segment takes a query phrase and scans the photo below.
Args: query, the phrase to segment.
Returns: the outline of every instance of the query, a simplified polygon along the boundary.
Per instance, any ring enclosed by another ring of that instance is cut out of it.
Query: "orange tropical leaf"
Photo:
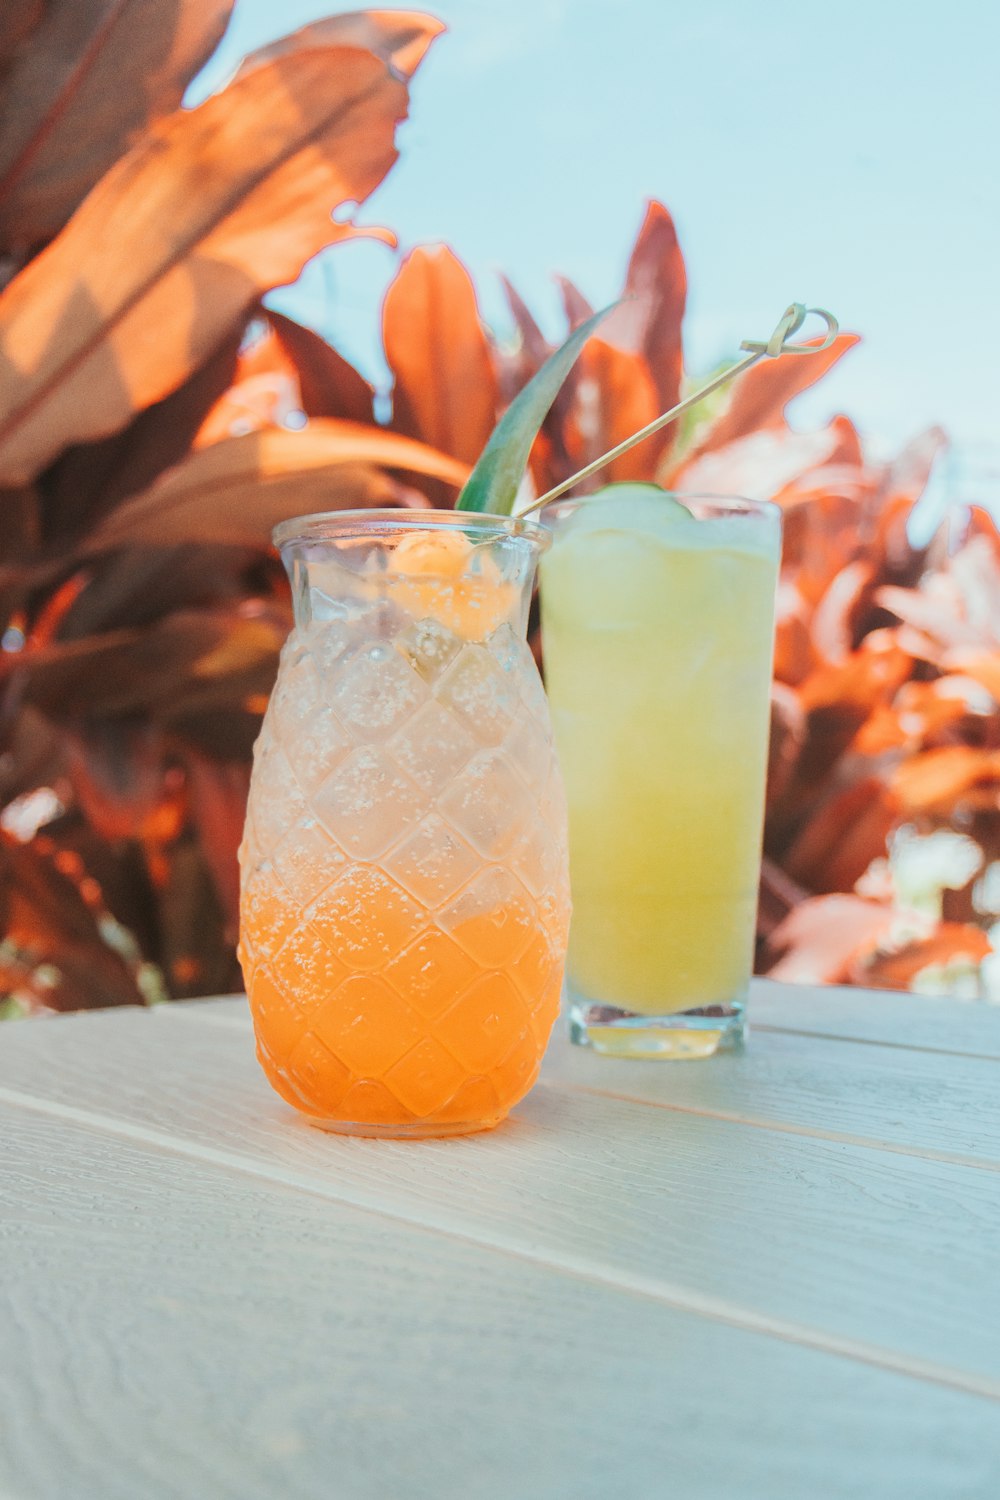
[[[43,495],[47,532],[65,542],[97,523],[125,499],[146,489],[160,473],[182,459],[197,436],[206,415],[229,387],[236,370],[241,331],[237,329],[227,336],[201,367],[168,396],[139,412],[123,430],[95,443],[76,444],[66,450],[43,474],[38,482]]]
[[[859,559],[848,564],[833,578],[813,614],[811,625],[811,636],[814,647],[829,663],[843,661],[849,654],[853,646],[853,616],[863,595],[873,582],[873,566],[867,562]]]
[[[583,467],[654,419],[659,414],[657,397],[652,377],[642,356],[619,349],[602,339],[591,338],[585,345],[577,364],[574,380],[574,401],[563,431],[573,467]],[[593,484],[652,479],[656,468],[656,454],[643,443],[618,458],[601,472]]]
[[[957,961],[977,965],[993,951],[986,933],[968,923],[940,922],[930,936],[912,941],[900,946],[856,955],[849,963],[846,977],[851,983],[877,989],[906,990],[921,972],[931,967],[945,966]]]
[[[886,585],[876,590],[874,597],[877,603],[925,638],[931,654],[928,659],[941,663],[946,648],[973,647],[979,643],[978,632],[963,619],[957,594],[949,580],[934,579],[934,591]]]
[[[930,750],[902,763],[893,774],[892,785],[904,808],[912,813],[929,812],[951,813],[959,802],[970,801],[993,807],[1000,807],[1000,751],[981,750],[962,745]]]
[[[878,756],[888,751],[906,749],[914,751],[972,713],[968,693],[960,678],[946,677],[929,682],[912,681],[903,684],[892,703],[877,705],[856,736],[852,747],[863,755]]]
[[[867,714],[878,702],[890,701],[909,674],[911,663],[908,653],[899,648],[891,631],[879,631],[866,637],[861,646],[841,663],[820,666],[801,686],[800,693],[804,707],[809,710],[840,705],[855,705]]]
[[[247,690],[241,674],[260,664],[270,672],[283,635],[272,622],[245,619],[233,610],[179,611],[145,629],[124,629],[78,641],[59,643],[31,652],[21,652],[13,666],[4,661],[5,674],[24,672],[24,699],[58,718],[106,717],[147,712],[158,718],[175,708],[182,691],[226,677],[238,679],[231,693],[240,704]]]
[[[890,700],[908,676],[911,663],[908,654],[898,646],[891,631],[872,632],[857,650],[840,663],[822,666],[807,679],[800,689],[803,704],[808,710],[840,704],[856,704],[867,711],[878,702]]]
[[[302,410],[310,417],[329,417],[369,424],[373,422],[373,388],[342,355],[317,334],[279,313],[269,311],[267,317],[277,344],[290,363],[297,378]]]
[[[735,380],[729,404],[702,436],[695,450],[696,455],[715,451],[754,432],[782,424],[785,410],[790,401],[814,384],[846,353],[859,342],[859,335],[841,333],[827,350],[810,356],[788,354],[763,361]],[[819,345],[821,339],[808,341]]]
[[[981,506],[972,505],[965,522],[964,541],[967,544],[979,538],[985,542],[995,561],[1000,563],[1000,531],[994,518],[990,512]]]
[[[366,199],[395,160],[394,129],[406,111],[406,90],[381,61],[368,53],[314,48],[292,51],[252,71],[197,109],[164,120],[103,178],[60,236],[8,285],[0,299],[0,482],[22,481],[48,461],[69,441],[95,438],[119,429],[138,409],[167,395],[198,367],[266,289],[292,280],[318,249],[358,232],[330,220],[333,206]]]
[[[771,936],[793,909],[808,899],[808,893],[788,876],[777,864],[765,857],[762,862],[758,901],[758,935],[769,940]]]
[[[85,572],[79,570],[66,579],[47,596],[36,616],[27,639],[29,647],[35,649],[46,646],[59,637],[64,619],[88,584],[88,578]]]
[[[682,324],[686,301],[687,282],[685,266],[672,217],[661,203],[651,200],[630,257],[622,301],[604,326],[603,337],[617,347],[644,356],[656,391],[657,415],[668,410],[679,402],[683,375]],[[648,440],[645,451],[650,473],[675,439],[677,428],[673,424]]]
[[[133,966],[112,949],[101,930],[108,916],[99,887],[88,876],[78,856],[56,849],[49,839],[38,837],[29,844],[20,844],[0,830],[0,921],[7,951],[38,977],[38,968],[49,966],[54,979],[39,994],[47,1008],[65,1010],[78,1008],[145,1003]]]
[[[810,674],[796,689],[799,701],[807,717],[807,731],[791,785],[783,789],[778,820],[782,826],[799,823],[799,812],[812,806],[826,784],[826,779],[878,703],[890,702],[912,668],[911,657],[897,645],[890,632],[874,632],[844,661],[835,665],[824,664]]]
[[[963,545],[951,556],[948,569],[950,578],[960,597],[962,614],[973,629],[977,644],[993,649],[1000,647],[1000,537],[990,519],[990,531],[984,531],[974,522],[976,529],[968,532]]]
[[[848,894],[817,896],[796,906],[771,935],[769,948],[780,956],[767,970],[769,978],[795,983],[840,983],[846,981],[851,963],[857,953],[869,951],[878,940],[888,935],[897,917],[891,907]]]
[[[54,236],[96,182],[148,125],[178,109],[188,82],[210,56],[224,32],[235,0],[164,0],[152,5],[120,0],[47,0],[43,18],[33,31],[30,46],[15,54],[4,83],[4,108],[0,124],[0,243],[19,253]]]
[[[5,808],[21,796],[40,787],[51,787],[65,771],[64,747],[61,733],[45,716],[30,706],[23,706],[5,730],[3,755],[0,759],[0,799]]]
[[[782,588],[792,587],[799,598],[808,619],[821,601],[834,578],[858,555],[858,530],[861,523],[861,501],[841,492],[822,492],[811,496],[807,500],[783,511],[782,566]]]
[[[84,731],[66,733],[67,768],[75,796],[87,820],[99,837],[110,842],[133,837],[158,843],[170,843],[182,830],[185,812],[182,783],[170,780],[166,773],[163,736],[157,726],[126,721],[104,720],[89,724]]]
[[[909,524],[916,500],[907,495],[896,494],[880,501],[875,536],[867,549],[876,575],[884,582],[912,586],[918,583],[926,562],[928,546],[915,547],[909,539]]]
[[[393,422],[398,429],[470,464],[479,457],[495,425],[499,399],[497,382],[471,279],[459,260],[446,246],[419,247],[408,255],[387,292],[383,312],[383,333],[386,356],[394,375]]]
[[[395,72],[407,78],[412,77],[434,39],[446,29],[443,23],[426,13],[415,11],[365,10],[324,18],[303,27],[296,32],[278,39],[256,52],[243,63],[237,78],[263,63],[278,60],[302,48],[351,48],[370,52],[390,65]]]
[[[818,663],[812,647],[809,625],[800,607],[781,610],[776,619],[773,674],[777,682],[794,686],[800,684]]]
[[[7,66],[19,45],[25,41],[42,20],[46,9],[46,0],[6,0],[5,8],[0,12],[0,71]]]
[[[194,822],[225,920],[230,941],[235,942],[239,916],[239,881],[237,853],[242,835],[251,769],[245,764],[218,761],[186,749],[184,759]]]
[[[932,426],[917,435],[887,464],[880,485],[881,492],[887,500],[900,497],[916,502],[924,492],[934,467],[947,448],[948,440],[945,431],[940,426]]]
[[[264,429],[292,425],[288,420],[301,411],[299,387],[294,373],[276,367],[271,371],[236,380],[223,394],[208,413],[192,444],[194,448],[207,447],[234,437],[244,437]]]
[[[707,494],[734,494],[762,500],[782,498],[787,486],[810,470],[850,461],[850,452],[856,441],[853,426],[843,418],[836,418],[827,428],[809,432],[796,432],[780,426],[764,428],[730,442],[724,447],[700,448],[684,458],[668,477],[674,487]]]
[[[767,803],[770,807],[778,801],[791,780],[806,737],[806,718],[794,690],[780,682],[773,682],[771,690],[771,704],[769,746],[767,770]]]
[[[533,377],[553,352],[524,301],[508,279],[500,276],[520,338],[518,348],[512,353],[500,350],[494,351],[498,369],[502,400],[506,406]],[[530,467],[537,495],[546,492],[572,471],[573,466],[567,454],[565,427],[574,403],[577,371],[574,367],[558,391],[534,443],[530,457]]]
[[[516,389],[527,382],[553,351],[540,329],[529,308],[508,278],[501,274],[500,279],[520,336],[523,365],[522,377],[518,383]],[[511,397],[517,390],[508,393]]]
[[[864,466],[857,430],[846,417],[834,417],[827,434],[835,440],[831,460],[826,460],[818,466],[810,466],[777,489],[771,498],[783,510],[786,524],[796,511],[808,511],[825,500],[850,504],[856,510],[870,496],[872,479]]]
[[[193,442],[198,447],[272,426],[287,425],[293,415],[333,417],[368,424],[374,423],[373,389],[343,357],[314,332],[276,312],[268,311],[260,332],[240,350],[232,382],[209,411]]]
[[[225,545],[193,547],[185,543],[174,547],[139,547],[122,549],[88,561],[87,567],[72,575],[71,581],[80,587],[58,619],[57,640],[70,641],[116,629],[149,625],[178,609],[203,608],[236,602],[245,595],[247,565],[258,560],[259,548],[251,551]],[[30,637],[33,645],[37,638],[37,624]]]
[[[569,278],[560,274],[555,278],[560,290],[564,311],[569,329],[573,330],[593,316],[594,309],[586,298]]]
[[[955,670],[983,686],[993,699],[995,704],[1000,705],[1000,651],[959,651],[949,652],[949,665]]]
[[[792,878],[818,893],[849,892],[875,859],[886,856],[888,835],[898,820],[900,807],[897,797],[879,778],[866,777],[838,792],[814,811],[783,858],[783,867]]]
[[[286,425],[291,414],[302,410],[302,401],[297,372],[290,357],[267,322],[258,337],[253,337],[240,349],[231,381],[208,411],[190,446],[204,447],[232,437],[244,436],[265,428]]]
[[[466,466],[400,434],[352,423],[317,418],[301,431],[269,429],[222,441],[196,450],[143,493],[123,505],[88,537],[81,551],[90,554],[121,546],[142,544],[166,546],[187,541],[267,546],[271,529],[280,519],[308,511],[406,503],[414,497],[379,471],[384,466],[430,476],[458,487],[467,475]]]

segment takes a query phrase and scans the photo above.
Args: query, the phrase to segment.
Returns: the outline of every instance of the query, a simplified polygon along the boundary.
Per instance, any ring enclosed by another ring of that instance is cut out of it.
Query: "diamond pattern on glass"
[[[271,961],[271,968],[277,983],[285,994],[293,996],[305,1013],[312,1013],[326,1001],[349,974],[348,968],[334,953],[315,928],[304,922],[289,934]]]
[[[306,1099],[323,1097],[331,1110],[335,1109],[351,1080],[350,1070],[312,1031],[305,1033],[288,1058],[288,1071],[291,1082]]]
[[[294,632],[282,654],[279,678],[262,729],[242,850],[242,950],[261,1058],[279,1093],[316,1115],[361,1126],[492,1123],[530,1084],[556,1011],[566,922],[565,831],[542,689],[527,645],[504,623],[481,644],[460,638],[436,619],[415,619],[358,573],[336,583],[334,566],[326,619]],[[541,704],[537,724],[524,704]]]
[[[396,649],[425,682],[433,683],[449,664],[461,648],[462,641],[441,622],[432,618],[423,618],[400,633],[395,642]]]
[[[443,1122],[459,1122],[478,1121],[490,1124],[507,1112],[511,1102],[508,1097],[498,1095],[490,1077],[473,1076],[466,1078],[452,1097],[439,1109],[438,1118]]]
[[[508,623],[504,622],[489,635],[484,643],[487,649],[504,671],[508,673],[515,672],[524,665],[524,654],[527,649],[526,644],[520,640]]]
[[[262,966],[254,975],[255,1019],[266,1031],[272,1042],[285,1056],[290,1052],[307,1029],[308,1021],[296,991],[277,977],[269,966]]]
[[[357,739],[364,741],[385,738],[427,698],[428,690],[422,679],[387,642],[369,642],[346,662],[335,676],[331,688],[331,698],[341,719]]]
[[[356,633],[345,618],[330,618],[316,622],[299,637],[305,654],[313,659],[322,696],[330,675],[334,671],[356,639]],[[323,695],[320,701],[326,701]]]
[[[564,878],[563,858],[560,847],[546,823],[528,822],[509,852],[507,863],[532,896],[539,897],[546,891],[554,888],[561,891]]]
[[[517,680],[522,705],[541,727],[546,735],[550,734],[548,701],[529,646],[525,640],[514,632],[508,624],[503,624],[487,639],[486,646],[501,666]]]
[[[314,811],[326,828],[347,853],[358,859],[376,859],[420,820],[425,805],[419,787],[402,772],[395,760],[380,747],[367,745],[355,750],[315,792],[312,799]]]
[[[508,972],[532,1011],[537,1007],[543,1005],[549,997],[553,982],[559,978],[558,969],[559,962],[557,953],[547,935],[536,926],[524,951],[510,967]]]
[[[549,732],[528,713],[521,713],[508,732],[502,747],[510,763],[529,787],[545,786],[552,762],[552,746]]]
[[[306,795],[310,795],[338,763],[348,755],[352,748],[353,741],[331,708],[324,708],[295,735],[286,737],[283,747],[296,778]]]
[[[268,855],[292,824],[308,814],[308,805],[280,744],[276,739],[268,739],[271,752],[255,763],[253,774],[254,796],[252,800],[253,834],[259,850]],[[258,745],[265,741],[266,729],[258,741]]]
[[[384,1083],[372,1078],[365,1078],[354,1083],[340,1101],[338,1108],[338,1117],[355,1125],[384,1125],[387,1120],[403,1126],[413,1121],[414,1116],[396,1097]]]
[[[384,968],[384,976],[404,999],[429,1022],[445,1011],[472,981],[479,971],[474,961],[448,936],[437,927],[429,927],[423,931]]]
[[[389,1070],[384,1081],[395,1097],[417,1117],[426,1117],[441,1109],[456,1092],[467,1076],[466,1071],[446,1049],[432,1037],[426,1037]]]
[[[477,754],[456,780],[438,799],[438,810],[452,825],[487,860],[500,860],[512,847],[528,819],[536,814],[535,799],[514,771],[504,755],[495,751],[483,751]]]
[[[377,868],[351,866],[343,877],[317,897],[304,914],[340,960],[352,971],[374,970],[386,963],[400,947],[411,941],[424,926],[426,915],[412,898]]]
[[[453,1024],[449,1029],[449,1047],[458,1060],[471,1072],[492,1072],[531,1032],[523,1001],[510,979],[501,973],[489,973],[477,980],[446,1015]]]
[[[300,912],[289,900],[288,895],[269,861],[264,859],[244,879],[241,897],[241,919],[248,930],[254,934],[253,943],[256,961],[262,963],[268,961],[295,926]]]
[[[402,998],[377,976],[364,974],[350,977],[310,1020],[310,1029],[355,1076],[380,1078],[407,1052],[423,1038],[424,1032],[421,1022]]]
[[[433,793],[448,785],[479,748],[476,738],[455,716],[432,699],[402,726],[387,746],[397,762],[425,793]]]
[[[521,1098],[534,1082],[540,1067],[541,1055],[538,1044],[532,1031],[529,1027],[520,1036],[504,1058],[493,1070],[492,1076],[503,1097]],[[551,1018],[545,1036],[551,1027]]]
[[[435,696],[453,710],[470,729],[481,744],[500,744],[518,712],[520,701],[517,679],[505,672],[485,646],[467,643],[435,687]]]
[[[344,852],[317,820],[310,817],[285,830],[273,850],[272,863],[280,878],[292,897],[304,906],[311,900],[317,891],[331,884],[343,870],[346,858]]]
[[[280,721],[284,729],[294,732],[304,726],[321,711],[325,703],[322,682],[312,655],[297,636],[293,634],[282,651],[280,669],[269,707],[273,717]]]
[[[463,949],[475,963],[485,968],[501,968],[512,964],[526,948],[536,924],[536,905],[525,889],[507,869],[495,866],[484,870],[438,915],[438,923]]]
[[[550,765],[550,771],[538,803],[538,812],[545,825],[561,840],[565,839],[567,826],[567,805],[564,785],[554,758]]]
[[[481,858],[466,842],[453,833],[439,815],[431,814],[401,843],[395,846],[383,859],[387,872],[416,897],[425,906],[432,909],[448,899],[477,872],[481,865]]]

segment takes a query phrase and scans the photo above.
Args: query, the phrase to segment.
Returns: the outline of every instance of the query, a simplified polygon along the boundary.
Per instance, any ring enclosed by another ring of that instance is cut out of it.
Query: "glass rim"
[[[408,507],[349,509],[311,513],[289,518],[277,524],[271,532],[273,545],[279,550],[296,543],[332,541],[368,536],[375,538],[419,530],[452,529],[479,534],[482,541],[503,535],[525,540],[543,550],[549,546],[551,539],[545,527],[535,520],[480,512]]]
[[[662,494],[666,497],[678,500],[683,504],[693,501],[711,508],[718,517],[738,517],[743,516],[764,519],[773,517],[780,520],[783,514],[782,508],[773,501],[735,495],[678,489],[663,489]],[[584,495],[575,497],[561,497],[551,502],[539,512],[541,517],[552,516],[557,519],[563,511],[567,513],[574,508],[585,505],[597,495]]]

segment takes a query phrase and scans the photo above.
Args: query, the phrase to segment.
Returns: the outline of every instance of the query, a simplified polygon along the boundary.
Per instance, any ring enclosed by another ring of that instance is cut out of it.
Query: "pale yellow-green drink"
[[[743,1036],[743,1004],[751,972],[765,785],[775,586],[780,546],[780,521],[775,507],[692,497],[685,504],[650,486],[619,485],[586,500],[553,507],[554,543],[541,568],[542,612],[546,679],[569,804],[573,914],[568,969],[574,1036],[603,1050],[646,1055],[705,1055]]]

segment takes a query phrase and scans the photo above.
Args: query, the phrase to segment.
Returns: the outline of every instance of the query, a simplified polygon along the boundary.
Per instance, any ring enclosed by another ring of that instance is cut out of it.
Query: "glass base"
[[[569,1007],[570,1040],[606,1055],[645,1059],[690,1060],[708,1057],[721,1050],[732,1050],[742,1046],[746,1036],[745,1003],[740,1000],[660,1015],[639,1014],[610,1005],[578,1000]]]
[[[382,1124],[321,1119],[301,1112],[300,1117],[313,1127],[332,1133],[358,1137],[396,1139],[431,1139],[466,1135],[491,1130],[497,1127],[506,1116],[499,1116],[495,1119],[466,1122],[430,1123],[417,1121],[411,1124]]]

